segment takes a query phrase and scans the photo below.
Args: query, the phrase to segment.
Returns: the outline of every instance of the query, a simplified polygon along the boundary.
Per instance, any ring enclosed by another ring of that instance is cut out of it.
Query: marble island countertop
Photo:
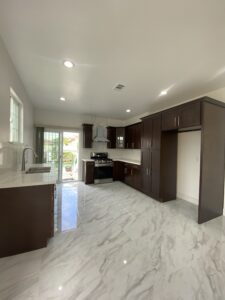
[[[8,170],[0,170],[0,189],[5,188],[23,187],[27,186],[44,185],[52,184],[56,184],[57,179],[57,175],[52,171],[48,173],[40,173],[26,174],[26,173],[22,171]],[[29,167],[42,167],[49,166],[46,164],[32,164],[34,165],[29,165]]]

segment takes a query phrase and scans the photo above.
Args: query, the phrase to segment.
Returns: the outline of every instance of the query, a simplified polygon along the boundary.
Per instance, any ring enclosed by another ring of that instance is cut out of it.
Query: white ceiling
[[[94,0],[0,0],[0,33],[25,86],[28,93],[35,106],[49,109],[73,111],[77,113],[90,114],[121,119],[128,118],[125,108],[131,108],[132,112],[129,117],[157,108],[175,104],[184,100],[198,96],[225,85],[225,0],[217,0]],[[63,60],[69,58],[78,65],[72,70],[66,69],[63,65]],[[112,89],[118,83],[123,83],[126,87],[121,93]],[[160,91],[170,88],[166,97],[159,97]],[[68,98],[66,102],[58,101],[61,96]]]

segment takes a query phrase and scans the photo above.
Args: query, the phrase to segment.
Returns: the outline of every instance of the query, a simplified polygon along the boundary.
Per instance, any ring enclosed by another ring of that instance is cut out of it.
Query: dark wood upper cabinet
[[[91,124],[82,124],[83,130],[83,148],[92,148],[93,132],[93,125]]]
[[[141,123],[137,123],[126,127],[125,130],[125,148],[128,149],[140,149],[141,147],[141,130],[142,126]]]
[[[112,127],[111,126],[107,127],[107,138],[109,141],[107,144],[107,148],[112,149],[116,148],[116,127]]]
[[[186,130],[199,129],[201,124],[201,105],[200,101],[195,101],[189,103],[178,106],[162,112],[162,129],[163,131],[174,130],[181,130],[179,131]]]
[[[178,128],[181,129],[186,129],[194,127],[199,127],[201,124],[201,104],[200,102],[197,102],[193,103],[189,103],[182,105],[183,106],[179,109],[178,124]]]
[[[178,129],[178,119],[179,111],[176,109],[172,109],[162,112],[162,130],[174,130]]]
[[[109,141],[107,144],[107,148],[112,149],[118,148],[119,149],[123,149],[125,146],[125,128],[123,127],[114,127],[111,126],[107,127],[107,137]]]
[[[123,149],[125,146],[125,128],[123,127],[117,127],[116,130],[116,148],[121,149]]]

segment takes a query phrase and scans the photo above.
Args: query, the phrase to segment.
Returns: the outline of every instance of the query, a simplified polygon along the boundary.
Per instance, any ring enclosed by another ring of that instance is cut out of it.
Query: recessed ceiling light
[[[164,96],[167,95],[167,90],[163,90],[162,92],[161,90],[160,96]]]
[[[74,65],[71,61],[67,60],[65,61],[64,62],[64,66],[68,68],[73,68]]]
[[[131,112],[131,109],[126,109],[126,112],[129,113]]]
[[[61,102],[62,101],[66,101],[65,97],[60,97]]]

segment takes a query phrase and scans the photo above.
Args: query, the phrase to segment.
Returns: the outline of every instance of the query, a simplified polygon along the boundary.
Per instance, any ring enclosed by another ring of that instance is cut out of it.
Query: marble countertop
[[[137,165],[141,165],[141,162],[137,160],[133,160],[120,158],[113,158],[113,161],[119,161],[123,162]]]
[[[119,161],[123,162],[137,165],[141,165],[141,162],[137,160],[133,160],[120,158],[110,158],[114,161]],[[95,160],[91,159],[82,159],[82,161],[87,162],[92,162]]]
[[[52,184],[56,184],[57,179],[57,175],[52,171],[49,173],[42,173],[26,174],[26,173],[22,171],[4,170],[0,170],[0,189],[5,188],[23,187],[28,186],[45,185]],[[33,164],[35,165],[31,165],[28,167],[41,166],[49,166],[45,164]]]

